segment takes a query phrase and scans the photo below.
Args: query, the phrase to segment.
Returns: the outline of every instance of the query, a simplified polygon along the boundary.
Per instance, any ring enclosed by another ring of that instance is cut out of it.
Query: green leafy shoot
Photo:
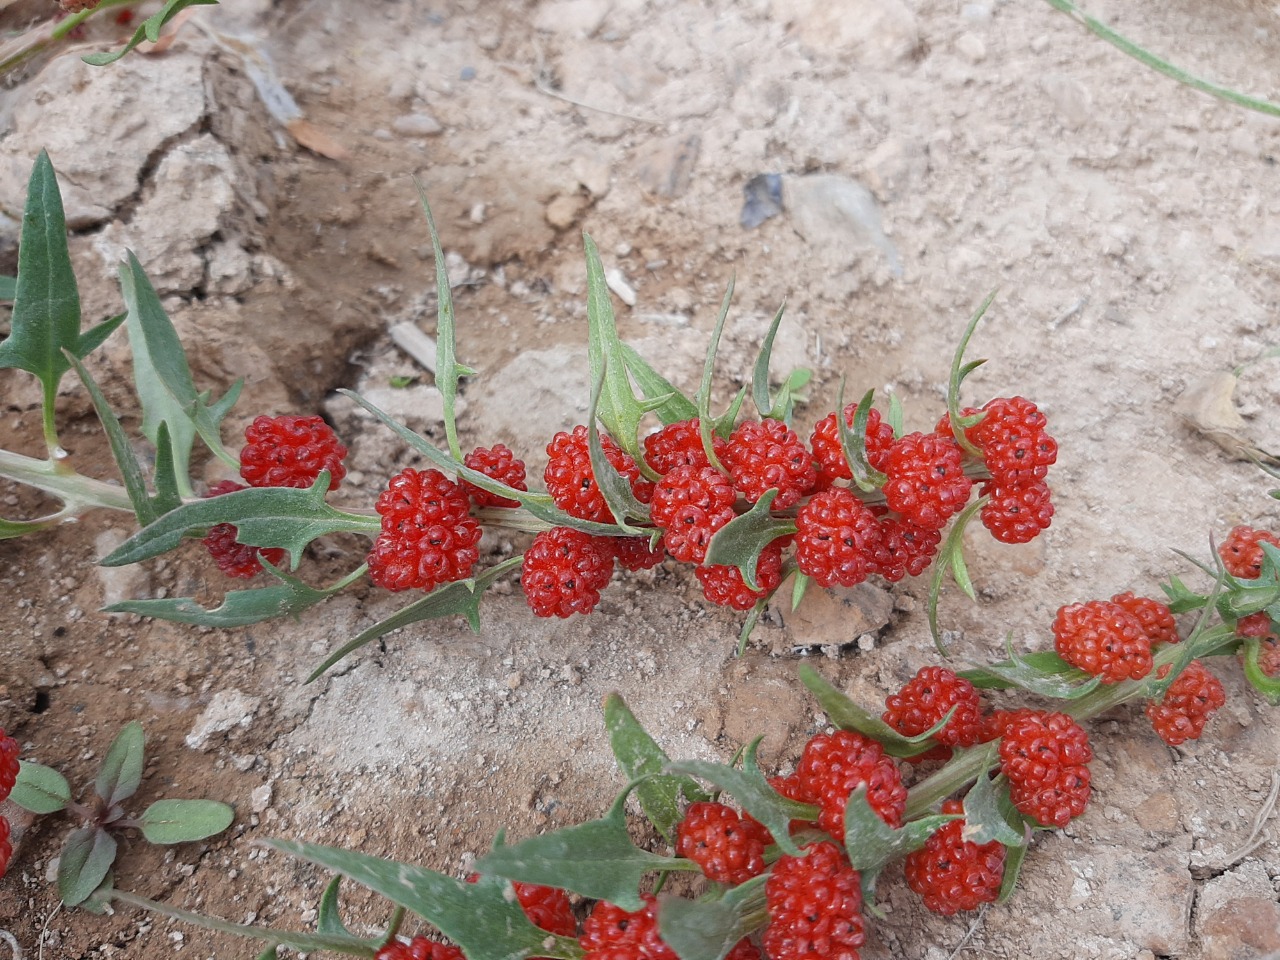
[[[941,656],[950,660],[950,655],[943,642],[938,623],[938,603],[945,575],[949,571],[957,584],[970,600],[976,602],[976,597],[963,554],[963,537],[966,526],[988,501],[990,497],[983,497],[965,507],[956,519],[934,562],[927,604],[928,621],[935,646]]]
[[[770,512],[771,505],[778,493],[776,488],[765,492],[749,511],[736,517],[716,532],[709,543],[705,564],[738,567],[747,588],[758,592],[757,569],[761,553],[776,539],[797,532],[794,520],[773,516]]]
[[[691,778],[660,775],[670,761],[669,757],[645,730],[618,693],[610,693],[604,701],[605,728],[618,766],[629,779],[636,782],[635,793],[647,818],[668,841],[674,841],[676,827],[682,816],[680,804],[682,795],[687,802],[705,801],[708,797]]]
[[[846,461],[850,468],[854,482],[863,491],[870,492],[880,489],[888,480],[888,476],[871,466],[868,459],[866,445],[866,432],[874,396],[874,390],[868,390],[858,403],[852,429],[844,416],[844,394],[845,382],[842,376],[838,392],[836,420],[841,445]]]
[[[726,438],[731,434],[746,397],[748,387],[744,385],[734,397],[726,411],[712,422],[712,432],[715,436]]]
[[[608,361],[606,356],[605,366],[593,386],[587,421],[590,465],[595,482],[619,528],[632,535],[639,536],[645,535],[648,531],[630,526],[627,522],[628,517],[644,520],[649,520],[649,509],[636,498],[629,482],[607,459],[596,421],[602,387],[607,377]]]
[[[690,900],[678,897],[661,900],[658,917],[659,933],[664,943],[671,947],[682,960],[723,960],[739,941],[764,925],[767,919],[766,901],[764,887],[768,876],[762,875],[731,888],[721,899]]]
[[[800,680],[820,704],[831,722],[840,729],[855,730],[881,743],[887,754],[901,758],[915,756],[932,748],[931,738],[950,722],[955,712],[955,706],[930,729],[916,736],[906,737],[879,718],[865,711],[808,664],[802,664],[796,669]]]
[[[104,880],[114,861],[117,851],[117,841],[108,831],[100,827],[80,827],[69,835],[60,855],[57,872],[57,883],[60,899],[68,906],[76,906],[88,898]]]
[[[9,798],[16,805],[32,813],[40,815],[53,813],[66,808],[72,802],[70,785],[62,774],[52,768],[25,760],[20,760],[19,771]]]
[[[731,302],[735,284],[735,277],[731,275],[712,335],[709,341],[702,379],[696,399],[703,448],[711,465],[718,470],[727,472],[715,454],[712,436],[715,426],[710,411],[711,393],[716,354]]]
[[[797,569],[793,583],[791,602],[791,608],[794,613],[802,601],[812,580],[808,575]]]
[[[339,899],[340,886],[343,878],[339,875],[334,877],[326,887],[318,904],[317,933],[352,936],[341,918]]]
[[[219,0],[168,0],[159,11],[139,25],[125,46],[115,51],[89,54],[81,58],[85,63],[95,66],[105,66],[120,59],[144,41],[155,43],[159,38],[159,34],[164,25],[185,8],[200,5],[216,5]]]
[[[888,863],[922,847],[934,832],[947,823],[960,818],[957,814],[930,814],[908,821],[899,830],[889,826],[868,803],[866,785],[859,785],[848,798],[845,808],[845,831],[844,842],[847,854],[853,867],[863,873],[864,895],[869,903],[874,903],[874,885],[868,891],[867,880],[876,876]]]
[[[140,785],[144,766],[144,735],[142,725],[136,720],[125,725],[117,735],[106,753],[95,784],[95,791],[108,808],[120,803],[134,795]]]
[[[698,410],[696,404],[656,371],[628,343],[620,342],[621,353],[628,372],[645,397],[646,404],[664,425],[689,420],[697,416]]]
[[[474,370],[458,364],[456,360],[455,314],[443,251],[425,191],[420,181],[415,176],[414,181],[427,222],[434,256],[438,304],[436,340],[437,349],[435,383],[443,398],[445,435],[450,452],[457,461],[463,457],[457,436],[455,409],[459,377],[475,374]]]
[[[971,338],[978,324],[999,292],[994,289],[984,300],[970,320],[957,347],[950,370],[947,398],[947,407],[953,433],[957,442],[969,454],[975,457],[981,457],[981,452],[968,438],[965,431],[982,419],[983,413],[966,417],[962,416],[959,398],[960,388],[964,379],[986,360],[979,360],[968,363],[964,362],[964,354]]]
[[[996,663],[973,667],[959,673],[980,689],[1007,689],[1015,687],[1052,699],[1075,700],[1093,692],[1101,682],[1101,677],[1092,676],[1064,661],[1053,651],[1038,651],[1024,657],[1017,654],[1012,647],[1012,636],[1006,633],[1005,643],[1007,660]]]
[[[229,805],[215,801],[200,799],[168,799],[157,801],[150,805],[137,822],[145,838],[151,843],[165,845],[201,840],[222,832],[228,828],[234,819],[234,811]]]

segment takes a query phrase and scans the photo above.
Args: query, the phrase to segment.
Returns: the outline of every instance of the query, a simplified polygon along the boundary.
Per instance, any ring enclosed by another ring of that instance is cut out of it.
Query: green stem
[[[1071,0],[1045,0],[1054,8],[1074,18],[1096,35],[1146,66],[1187,86],[1225,101],[1272,116],[1280,116],[1280,105],[1261,99],[1250,97],[1231,89],[1195,76],[1152,54],[1145,49],[1079,9]]]
[[[0,62],[0,75],[18,66],[26,60],[50,46],[63,40],[74,30],[92,16],[110,8],[136,5],[140,0],[103,0],[97,7],[77,13],[57,22],[48,34],[32,39],[28,45],[18,50],[8,58]]]
[[[977,777],[998,766],[998,760],[990,761],[991,753],[985,749],[972,749],[965,752],[929,777],[909,790],[907,807],[904,816],[909,821],[927,812],[937,803],[975,781]]]
[[[66,456],[61,448],[57,432],[55,415],[56,387],[54,391],[46,390],[42,401],[42,424],[44,437],[51,463],[58,464]]]
[[[124,487],[113,485],[72,472],[68,473],[64,466],[53,460],[40,460],[0,449],[0,476],[40,489],[61,499],[71,513],[78,513],[88,508],[101,508],[117,510],[133,514],[134,508]]]

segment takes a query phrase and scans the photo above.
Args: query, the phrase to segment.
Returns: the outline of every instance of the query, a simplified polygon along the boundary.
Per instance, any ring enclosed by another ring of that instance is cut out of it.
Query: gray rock
[[[392,131],[403,136],[418,137],[424,137],[438,135],[443,131],[443,125],[433,116],[424,112],[416,112],[396,118],[391,125]]]
[[[248,696],[239,690],[233,689],[218,692],[198,718],[185,739],[186,745],[193,750],[208,751],[211,747],[213,738],[218,734],[227,732],[237,727],[249,727],[261,702],[261,698]]]
[[[1266,863],[1250,858],[1234,869],[1205,883],[1197,906],[1196,929],[1203,946],[1203,960],[1248,960],[1273,956],[1280,951],[1280,903],[1276,902]]]
[[[857,181],[836,174],[815,174],[805,176],[784,178],[784,195],[785,207],[795,230],[813,247],[821,250],[842,251],[852,246],[872,247],[883,255],[894,276],[902,276],[902,264],[896,249],[883,231],[879,207],[870,191]]]

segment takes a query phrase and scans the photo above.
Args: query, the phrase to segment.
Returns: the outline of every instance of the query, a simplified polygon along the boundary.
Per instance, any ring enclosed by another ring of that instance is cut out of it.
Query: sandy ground
[[[0,99],[0,205],[17,213],[32,157],[46,145],[63,179],[87,318],[119,310],[114,268],[125,247],[137,250],[190,346],[202,388],[249,380],[228,437],[257,412],[326,412],[353,448],[341,503],[369,505],[389,473],[416,460],[332,392],[343,385],[371,392],[421,431],[439,434],[439,399],[425,373],[386,336],[400,322],[435,332],[434,277],[411,174],[431,195],[456,287],[460,357],[481,372],[463,385],[463,443],[507,442],[539,473],[550,434],[582,420],[586,408],[584,228],[635,297],[615,301],[624,338],[691,391],[726,282],[736,273],[737,293],[718,368],[717,403],[743,383],[768,320],[785,298],[788,317],[776,367],[811,366],[817,375],[797,419],[804,431],[833,407],[837,382],[899,395],[910,429],[930,429],[941,412],[953,345],[969,313],[993,287],[1000,291],[973,349],[990,360],[965,387],[970,403],[1019,392],[1041,404],[1060,443],[1054,527],[1034,545],[1007,549],[975,535],[969,550],[979,604],[949,591],[942,612],[961,657],[990,658],[1008,633],[1025,649],[1045,646],[1056,607],[1129,589],[1146,593],[1237,522],[1277,525],[1265,478],[1189,428],[1176,403],[1206,375],[1248,362],[1277,341],[1280,209],[1274,190],[1280,126],[1159,79],[1041,3],[568,0],[472,2],[261,0],[199,9],[168,52],[96,71],[65,55],[23,75]],[[934,657],[917,582],[839,592],[768,612],[744,657],[733,656],[739,617],[703,604],[697,581],[673,564],[617,580],[593,617],[552,623],[531,617],[515,587],[500,585],[485,602],[480,634],[453,620],[414,625],[359,653],[318,684],[301,681],[328,650],[398,607],[398,599],[361,587],[294,621],[219,632],[98,613],[105,599],[193,594],[213,604],[228,585],[195,545],[139,570],[105,572],[92,563],[132,531],[125,518],[101,513],[37,539],[1,542],[0,721],[34,758],[85,784],[120,724],[142,720],[152,759],[140,798],[204,795],[235,804],[239,817],[226,837],[165,852],[126,843],[116,885],[236,920],[305,927],[328,877],[252,845],[271,836],[339,844],[460,874],[500,828],[516,838],[597,816],[620,784],[599,721],[602,696],[619,690],[673,756],[721,760],[761,733],[763,761],[784,770],[825,721],[794,676],[804,657],[870,707]],[[956,952],[1006,958],[1255,958],[1280,949],[1280,849],[1274,837],[1239,859],[1280,757],[1274,718],[1228,666],[1228,704],[1200,743],[1165,748],[1137,711],[1121,708],[1095,725],[1094,802],[1066,831],[1036,840],[1016,899],[974,918],[933,918],[890,870],[864,956],[944,959]],[[108,919],[59,910],[48,877],[67,823],[50,817],[28,826],[0,895],[0,920],[30,957],[250,957],[252,946],[125,910]],[[1280,20],[1262,3],[1104,2],[1090,11],[1182,64],[1252,93],[1280,96]],[[1253,443],[1280,450],[1280,359],[1248,368],[1236,397]],[[39,451],[38,398],[27,376],[0,370],[0,446]],[[297,146],[264,107],[253,78],[269,93],[287,88],[310,124],[347,154],[333,160]],[[88,402],[67,385],[64,443],[85,472],[110,473]],[[784,211],[752,229],[740,224],[745,184],[762,172],[782,176]],[[304,563],[311,582],[330,583],[361,560],[362,542],[330,537]],[[94,362],[112,400],[129,415],[127,348],[112,342]],[[369,930],[387,916],[384,903],[346,890],[353,926]],[[38,510],[34,497],[4,488],[5,516]],[[486,558],[521,549],[520,537],[490,536]]]

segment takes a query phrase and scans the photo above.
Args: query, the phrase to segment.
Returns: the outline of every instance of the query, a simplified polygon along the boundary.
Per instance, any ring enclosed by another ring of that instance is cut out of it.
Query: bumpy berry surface
[[[888,517],[879,519],[880,531],[880,544],[869,571],[878,574],[890,582],[898,582],[906,576],[918,576],[926,570],[937,553],[941,538],[940,531],[922,528],[902,518]]]
[[[1047,432],[1047,420],[1034,403],[1021,397],[994,399],[983,406],[986,415],[980,423],[966,430],[966,436],[982,450],[984,461],[994,480],[1001,486],[1016,486],[1043,479],[1049,466],[1056,462],[1057,444]]]
[[[6,735],[3,729],[0,729],[0,803],[7,799],[16,781],[20,766],[19,754],[20,750],[19,745],[14,738]]]
[[[577,930],[576,920],[568,894],[563,889],[528,883],[514,882],[513,886],[518,900],[525,914],[534,925],[549,932],[570,937],[576,936]],[[466,878],[468,883],[476,883],[479,879],[479,874],[472,874]]]
[[[804,749],[797,772],[806,789],[822,809],[818,824],[835,838],[844,837],[844,810],[849,796],[860,786],[866,786],[868,805],[891,827],[900,828],[908,794],[896,765],[877,742],[855,731],[840,730],[832,734],[820,734],[810,739]]]
[[[860,877],[835,844],[823,842],[804,847],[807,856],[782,856],[772,870],[765,886],[769,922],[762,935],[765,954],[772,960],[856,960],[865,940]]]
[[[1140,680],[1152,669],[1151,641],[1147,636],[1140,621],[1120,605],[1109,601],[1094,600],[1065,606],[1059,609],[1052,626],[1056,651],[1063,660],[1094,676],[1100,676],[1105,685],[1127,679]]]
[[[815,495],[797,510],[796,522],[795,557],[800,570],[812,578],[822,587],[842,586],[851,587],[861,582],[880,565],[881,531],[879,522],[871,510],[848,489],[836,488]]]
[[[567,618],[576,613],[589,614],[599,602],[600,594],[611,578],[614,565],[614,552],[606,538],[596,538],[567,527],[558,527],[538,534],[523,557],[521,583],[528,604],[536,616]]]
[[[1130,591],[1112,596],[1111,602],[1119,605],[1137,619],[1147,637],[1152,644],[1159,643],[1177,644],[1180,639],[1175,618],[1167,605],[1157,600],[1137,596]]]
[[[795,504],[814,487],[818,475],[816,463],[812,455],[796,433],[780,420],[766,419],[761,421],[745,420],[732,432],[720,458],[732,478],[734,486],[749,502],[754,503],[767,491],[775,488],[779,491],[772,503],[772,509],[784,509]]]
[[[622,537],[620,538],[611,538],[615,555],[620,566],[627,570],[634,572],[651,568],[659,564],[667,554],[661,541],[651,550],[649,537]]]
[[[286,416],[275,417],[259,416],[245,430],[246,443],[240,454],[242,478],[253,487],[309,488],[324,469],[330,472],[329,490],[337,489],[346,473],[343,464],[347,451],[330,427],[318,416]]]
[[[1280,548],[1280,538],[1269,532],[1242,525],[1233,528],[1227,538],[1218,548],[1219,553],[1228,572],[1241,579],[1256,579],[1260,575],[1263,556],[1262,543],[1269,543]]]
[[[710,880],[735,886],[765,871],[764,849],[772,841],[768,831],[759,823],[720,803],[700,802],[691,804],[677,827],[676,855],[694,860]]]
[[[1266,639],[1275,637],[1275,628],[1268,614],[1264,610],[1241,618],[1236,622],[1236,634],[1241,637],[1250,638]]]
[[[664,475],[681,466],[711,467],[702,444],[699,417],[666,425],[657,432],[646,437],[643,442],[645,462],[658,474]],[[713,435],[712,440],[713,450],[718,458],[722,453],[726,441]]]
[[[1090,794],[1090,777],[1087,765],[1093,758],[1086,732],[1066,714],[1027,710],[1020,710],[1004,715],[999,753],[1002,771],[1009,781],[1011,800],[1020,811],[1045,826],[1063,826],[1083,811]]]
[[[585,922],[579,942],[585,952],[582,960],[679,960],[675,951],[661,940],[657,930],[656,901],[652,895],[644,894],[645,908],[636,912],[628,912],[606,901],[598,902]]]
[[[7,871],[13,852],[10,840],[10,825],[6,817],[0,816],[0,880],[4,877]]]
[[[516,490],[527,491],[526,467],[523,461],[515,457],[514,453],[503,444],[499,443],[490,448],[478,447],[465,456],[463,465]],[[491,493],[465,480],[461,480],[459,485],[477,507],[490,507],[513,508],[520,506],[517,501]]]
[[[704,560],[712,535],[735,517],[736,494],[729,479],[711,467],[684,466],[673,469],[656,485],[651,504],[651,518],[653,523],[664,530],[663,543],[669,553],[681,562],[700,563]]]
[[[744,938],[737,943],[730,952],[726,955],[725,960],[761,960],[762,956],[759,949],[752,943],[750,939]]]
[[[926,908],[933,912],[949,916],[961,910],[973,910],[998,898],[1003,875],[1006,853],[1002,844],[995,842],[980,845],[963,839],[964,820],[956,820],[948,823],[931,835],[922,848],[907,855],[903,866],[909,887],[922,897]],[[963,812],[963,804],[957,800],[947,800],[942,807],[943,814],[958,814]]]
[[[889,478],[883,488],[886,505],[916,525],[927,529],[940,530],[954,514],[961,510],[968,499],[972,488],[972,481],[963,473],[962,450],[952,438],[935,434],[911,433],[891,444],[884,462],[884,471]]]
[[[946,667],[923,667],[899,692],[888,697],[882,718],[886,723],[907,737],[918,736],[933,727],[954,708],[955,714],[933,738],[940,744],[950,746],[971,746],[979,741],[983,730],[979,694],[970,681],[960,677]]]
[[[393,591],[415,588],[429,591],[440,585],[464,579],[470,575],[479,557],[478,543],[483,535],[479,523],[469,515],[470,502],[460,487],[437,470],[417,471],[411,467],[391,478],[374,507],[381,518],[382,529],[368,557],[370,579],[377,585]]]
[[[1173,746],[1200,738],[1207,720],[1226,703],[1225,691],[1219,679],[1197,660],[1192,660],[1169,687],[1161,701],[1150,701],[1146,706],[1146,713],[1155,730],[1162,740]],[[1167,676],[1170,668],[1166,664],[1156,675],[1162,679]]]
[[[259,559],[263,557],[274,566],[279,567],[286,557],[286,550],[279,548],[261,548],[242,544],[237,541],[238,531],[233,524],[223,523],[212,526],[202,541],[219,568],[226,575],[241,579],[251,579],[264,569]],[[213,485],[205,496],[209,498],[245,489],[244,485],[225,479]]]
[[[832,412],[816,424],[810,440],[813,455],[818,462],[820,471],[819,486],[826,489],[836,479],[849,480],[853,477],[841,443],[836,413]],[[879,411],[873,408],[869,411],[865,433],[865,446],[868,464],[875,469],[882,469],[886,454],[894,439],[892,427],[881,419]],[[858,410],[857,403],[846,405],[843,412],[847,427],[853,427]]]
[[[983,483],[980,488],[980,496],[991,498],[979,511],[981,521],[997,541],[1012,544],[1029,542],[1050,526],[1054,513],[1049,486],[1042,481],[1032,481],[1016,486],[1003,486],[992,483]]]
[[[549,459],[544,472],[544,482],[556,505],[573,517],[611,524],[615,519],[595,480],[590,461],[588,428],[578,424],[571,433],[561,432],[556,434],[546,449]],[[653,484],[643,478],[634,460],[609,437],[601,434],[601,443],[607,461],[629,481],[638,500],[647,503],[653,494]]]
[[[464,955],[458,947],[431,940],[420,934],[407,943],[397,941],[380,948],[375,955],[375,960],[465,960]]]
[[[782,567],[781,546],[771,544],[762,551],[757,563],[756,578],[760,590],[749,590],[737,566],[706,565],[695,568],[695,575],[702,585],[705,599],[715,604],[746,611],[780,585],[782,577]]]

